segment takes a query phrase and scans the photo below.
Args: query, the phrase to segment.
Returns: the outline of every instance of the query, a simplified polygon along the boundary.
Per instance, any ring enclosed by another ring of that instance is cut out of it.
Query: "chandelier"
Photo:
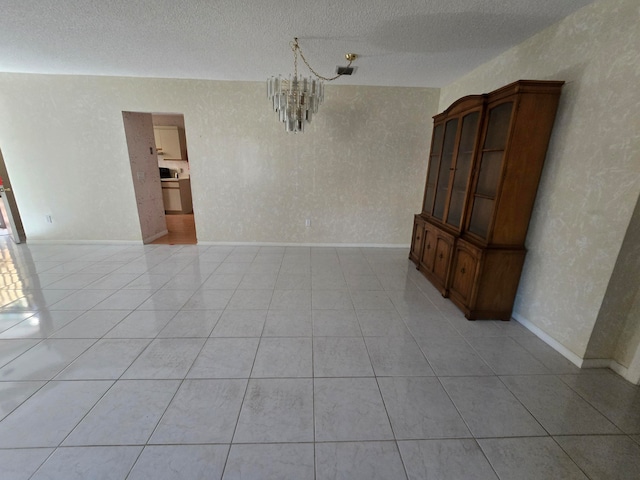
[[[296,37],[290,45],[294,55],[294,75],[287,78],[271,76],[267,81],[267,95],[273,106],[274,111],[278,114],[279,120],[285,123],[286,132],[304,132],[304,125],[311,122],[313,115],[318,112],[318,108],[324,99],[324,81],[332,81],[344,75],[350,75],[353,71],[351,64],[358,56],[352,53],[344,54],[348,63],[347,67],[338,67],[337,75],[329,78],[319,75],[309,64],[303,54]],[[298,75],[298,54],[314,76],[304,77]]]

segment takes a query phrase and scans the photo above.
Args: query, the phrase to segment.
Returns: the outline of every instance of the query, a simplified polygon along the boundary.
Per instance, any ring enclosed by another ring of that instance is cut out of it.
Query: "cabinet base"
[[[432,272],[423,268],[419,264],[417,268],[429,281],[441,294],[445,298],[449,298],[449,291],[441,282],[439,278]]]
[[[466,318],[471,321],[480,320],[493,320],[510,321],[512,311],[486,310],[472,310],[466,307],[463,302],[456,298],[455,295],[451,295],[449,298],[463,313]]]
[[[480,311],[471,311],[468,313],[465,312],[465,318],[470,321],[483,320],[498,320],[502,321],[507,322],[511,320],[511,312],[502,312]]]

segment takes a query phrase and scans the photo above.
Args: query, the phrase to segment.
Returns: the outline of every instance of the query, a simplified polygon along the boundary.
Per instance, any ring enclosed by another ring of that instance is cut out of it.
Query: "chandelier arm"
[[[337,74],[336,76],[332,77],[325,77],[319,74],[311,67],[306,59],[303,54],[301,50],[300,51],[300,56],[305,64],[314,75],[319,78],[325,81],[332,81],[344,75],[345,74]],[[351,66],[352,61],[349,61],[347,67]]]
[[[291,41],[291,47],[294,52],[296,63],[295,61],[296,72],[297,75],[297,56],[296,52],[299,52],[299,54],[305,64],[314,75],[320,79],[326,81],[333,81],[345,74],[338,74],[332,77],[325,77],[319,74],[312,68],[302,52],[301,48],[298,42],[297,36],[292,43]],[[351,66],[353,60],[349,60],[347,68]]]

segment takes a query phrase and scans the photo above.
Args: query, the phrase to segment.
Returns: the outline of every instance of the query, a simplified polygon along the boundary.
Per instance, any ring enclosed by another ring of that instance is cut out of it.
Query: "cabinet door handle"
[[[427,244],[427,247],[426,247],[429,251],[430,247],[430,244]]]
[[[441,259],[443,258],[443,254],[441,252],[439,255],[440,260]]]
[[[466,272],[465,268],[463,266],[460,271],[462,273],[460,274],[465,274]]]

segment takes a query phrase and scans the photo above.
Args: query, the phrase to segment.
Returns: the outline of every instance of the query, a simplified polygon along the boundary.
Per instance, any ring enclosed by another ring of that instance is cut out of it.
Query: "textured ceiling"
[[[320,74],[330,77],[338,64],[345,65],[343,53],[354,52],[361,56],[353,65],[359,67],[353,76],[340,78],[340,84],[440,87],[446,84],[594,0],[218,0],[0,0],[0,71],[16,72],[263,81],[269,75],[288,74],[293,70],[293,57],[288,43],[297,35],[305,56]],[[302,64],[300,72],[307,73]]]

